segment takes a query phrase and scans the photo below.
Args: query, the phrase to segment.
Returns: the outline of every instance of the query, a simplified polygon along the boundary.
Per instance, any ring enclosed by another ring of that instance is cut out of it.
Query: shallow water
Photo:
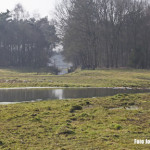
[[[150,93],[150,89],[135,89],[117,88],[13,88],[7,89],[0,89],[0,104],[5,104],[21,102],[31,102],[45,100],[63,99],[80,98],[88,98],[97,97],[112,96],[116,94],[123,93]]]

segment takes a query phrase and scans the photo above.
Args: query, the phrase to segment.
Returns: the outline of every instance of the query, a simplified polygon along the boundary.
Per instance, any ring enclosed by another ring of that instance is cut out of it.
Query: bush
[[[53,66],[49,66],[51,67],[48,67],[49,71],[52,73],[56,75],[58,75],[58,74],[60,71],[57,67]]]

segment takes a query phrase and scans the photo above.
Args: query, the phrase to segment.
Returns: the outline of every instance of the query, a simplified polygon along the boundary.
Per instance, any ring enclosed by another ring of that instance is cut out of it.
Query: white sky
[[[41,16],[41,17],[48,16],[52,17],[55,9],[55,6],[62,0],[0,0],[0,12],[3,12],[7,10],[8,8],[8,10],[12,10],[15,6],[16,4],[21,3],[27,12],[28,10],[29,12],[30,13],[38,12]]]

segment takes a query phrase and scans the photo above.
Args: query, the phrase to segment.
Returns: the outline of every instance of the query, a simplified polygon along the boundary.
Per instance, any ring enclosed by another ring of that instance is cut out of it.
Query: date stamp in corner
[[[150,144],[150,139],[134,139],[134,144]]]

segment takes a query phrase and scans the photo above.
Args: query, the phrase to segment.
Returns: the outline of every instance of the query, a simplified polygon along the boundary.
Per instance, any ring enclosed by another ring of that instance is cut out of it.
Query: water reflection
[[[141,93],[150,92],[150,89],[144,89],[146,90],[138,89],[123,89],[99,88],[73,88],[55,89],[49,88],[43,89],[32,88],[34,89],[0,89],[0,103],[13,102],[33,101],[46,100],[55,99],[59,99],[78,98],[87,98],[96,97],[111,96],[120,93]]]
[[[61,89],[54,89],[56,90],[52,90],[52,94],[55,95],[56,98],[59,99],[63,99],[63,91],[65,90]]]

